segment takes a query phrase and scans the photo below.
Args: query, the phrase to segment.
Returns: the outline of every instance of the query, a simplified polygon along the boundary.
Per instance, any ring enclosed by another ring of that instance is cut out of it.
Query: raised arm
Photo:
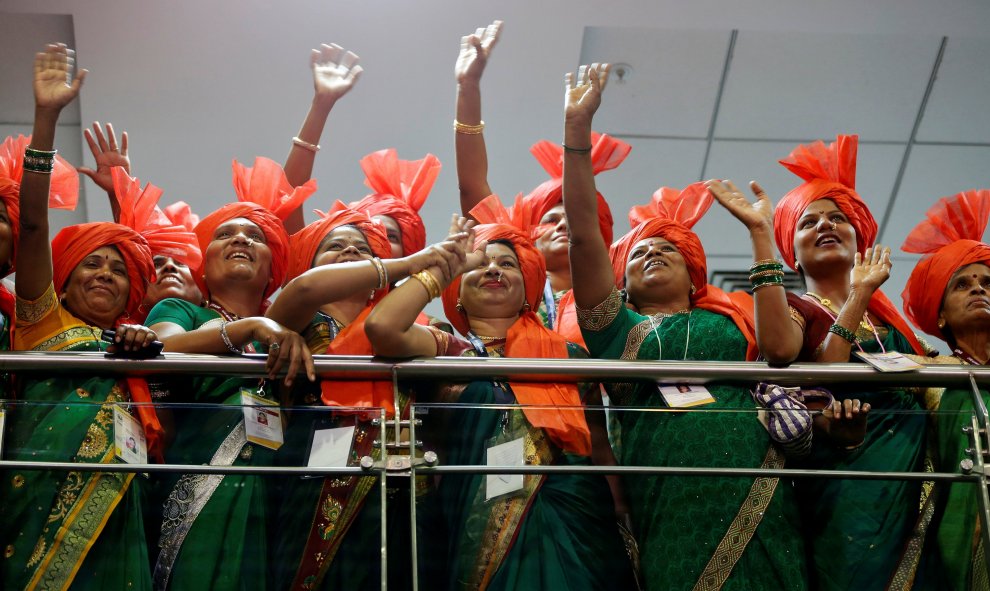
[[[427,248],[404,258],[358,261],[325,265],[308,270],[288,283],[267,311],[266,316],[295,331],[302,331],[307,325],[321,306],[349,298],[357,294],[368,294],[374,290],[381,289],[383,279],[386,284],[401,280],[430,267],[447,265],[444,243]],[[378,264],[382,265],[385,272],[384,277],[379,273]]]
[[[563,198],[570,237],[569,254],[575,303],[581,308],[590,309],[603,302],[615,287],[615,283],[607,245],[599,229],[597,213],[597,193],[591,158],[591,133],[593,117],[601,102],[601,94],[609,75],[609,64],[581,66],[576,77],[571,72],[565,75],[565,118],[564,137]]]
[[[460,197],[461,210],[464,216],[482,200],[492,194],[488,181],[488,164],[486,146],[482,130],[480,82],[489,56],[499,38],[502,22],[497,20],[485,28],[480,28],[472,35],[462,37],[460,51],[455,67],[457,86],[455,126],[455,144],[456,164]]]
[[[790,318],[785,290],[782,285],[767,285],[754,290],[757,344],[764,358],[772,364],[785,364],[794,361],[800,353],[805,335],[802,327]],[[715,199],[746,226],[750,234],[754,260],[754,265],[776,260],[776,250],[773,241],[773,207],[770,200],[758,183],[752,181],[749,185],[757,200],[751,203],[731,181],[712,180],[705,183]]]
[[[416,319],[430,301],[439,296],[444,288],[458,275],[480,264],[485,258],[485,243],[475,243],[472,230],[473,222],[458,216],[453,217],[449,238],[444,243],[445,264],[431,266],[396,288],[377,304],[365,322],[365,331],[377,354],[388,357],[432,357],[437,355],[437,342],[431,329],[417,324]]]
[[[31,143],[26,154],[24,170],[20,191],[20,232],[16,257],[17,277],[15,285],[17,296],[23,299],[34,300],[41,296],[52,282],[53,272],[48,219],[48,204],[51,162],[54,158],[54,141],[57,122],[62,109],[78,96],[87,71],[82,69],[76,75],[74,51],[61,44],[48,44],[44,51],[36,54],[34,64],[35,117]]]
[[[335,44],[322,44],[319,49],[313,49],[310,58],[314,87],[314,96],[309,110],[298,134],[294,139],[284,165],[284,170],[288,181],[294,187],[302,185],[311,178],[316,154],[330,112],[338,100],[353,88],[363,71],[357,55]],[[289,215],[285,222],[286,231],[290,234],[297,232],[306,224],[301,206]]]

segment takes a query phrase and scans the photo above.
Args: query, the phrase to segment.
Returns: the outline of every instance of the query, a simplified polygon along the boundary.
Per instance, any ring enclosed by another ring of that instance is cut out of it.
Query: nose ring
[[[834,231],[836,230],[836,223],[833,219],[830,223],[831,230]]]

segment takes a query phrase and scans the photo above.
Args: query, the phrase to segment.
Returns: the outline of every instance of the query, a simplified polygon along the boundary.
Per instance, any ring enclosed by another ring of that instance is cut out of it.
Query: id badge
[[[355,430],[354,426],[331,428],[313,430],[313,437],[307,467],[347,467],[350,456]]]
[[[674,408],[688,408],[713,403],[716,401],[711,393],[704,386],[695,384],[674,384],[676,385],[658,383],[659,392],[668,406]]]
[[[241,396],[247,441],[275,450],[279,449],[284,442],[281,413],[279,408],[271,402],[254,394],[250,390],[241,388]]]
[[[114,435],[115,455],[125,463],[136,464],[147,464],[147,443],[145,434],[141,423],[126,410],[115,404],[113,408],[114,418]]]
[[[855,354],[861,359],[872,366],[880,372],[905,372],[920,369],[922,365],[906,357],[902,354],[898,352],[868,353],[856,350]]]
[[[525,466],[525,442],[527,431],[523,429],[518,431],[507,431],[498,436],[489,439],[486,444],[486,466]],[[485,478],[485,501],[515,495],[523,492],[525,475],[521,474],[487,474]]]

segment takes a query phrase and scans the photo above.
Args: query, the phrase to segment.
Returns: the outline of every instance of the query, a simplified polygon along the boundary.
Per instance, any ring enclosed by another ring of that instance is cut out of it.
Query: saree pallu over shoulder
[[[791,485],[776,478],[656,477],[643,475],[624,478],[638,537],[642,570],[648,589],[804,589],[808,587],[805,553],[796,499]],[[749,390],[729,385],[708,385],[714,403],[679,413],[623,410],[621,406],[670,408],[653,384],[606,384],[610,397],[619,407],[616,411],[621,429],[620,464],[675,467],[776,468],[784,466],[781,454],[771,445],[768,434],[758,420]],[[610,359],[744,361],[749,343],[732,318],[703,309],[666,316],[644,316],[626,308],[614,294],[594,310],[578,310],[587,345],[594,357]]]

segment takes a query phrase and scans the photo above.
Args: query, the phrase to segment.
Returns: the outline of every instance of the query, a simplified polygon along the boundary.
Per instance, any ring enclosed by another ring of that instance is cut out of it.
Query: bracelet
[[[754,263],[750,268],[750,274],[770,270],[783,272],[783,264],[779,262],[762,262],[758,263]]]
[[[435,277],[429,272],[424,270],[412,275],[412,278],[420,282],[426,290],[430,301],[440,296],[442,291],[439,283]]]
[[[478,125],[465,124],[460,122],[455,119],[453,124],[454,132],[469,135],[477,135],[482,133],[485,126],[483,119]]]
[[[585,148],[576,148],[569,146],[565,143],[561,142],[565,152],[576,153],[583,154],[592,152],[593,146]]]
[[[26,146],[24,155],[23,168],[25,171],[44,174],[51,174],[53,170],[56,156],[57,150],[48,151],[38,150]]]
[[[771,277],[783,277],[784,275],[783,271],[779,270],[769,269],[767,270],[759,271],[751,273],[749,277],[750,281],[752,282],[757,279]]]
[[[858,337],[850,330],[836,323],[831,325],[828,331],[839,336],[852,344],[858,343]]]
[[[755,292],[764,287],[771,286],[779,286],[783,287],[784,285],[783,281],[769,281],[758,284],[754,284],[752,287],[752,291]]]
[[[228,335],[226,328],[228,321],[222,320],[220,327],[220,334],[222,339],[224,343],[232,353],[243,354],[243,350],[239,348],[235,347]]]
[[[753,262],[753,267],[765,265],[779,265],[783,268],[783,264],[780,260],[773,258],[767,259]]]
[[[378,274],[379,282],[375,290],[384,289],[388,284],[388,275],[387,270],[379,257],[373,257],[371,260],[372,265],[374,266]]]
[[[320,149],[320,145],[310,143],[303,140],[297,136],[296,136],[291,140],[294,145],[314,153],[318,152]]]

